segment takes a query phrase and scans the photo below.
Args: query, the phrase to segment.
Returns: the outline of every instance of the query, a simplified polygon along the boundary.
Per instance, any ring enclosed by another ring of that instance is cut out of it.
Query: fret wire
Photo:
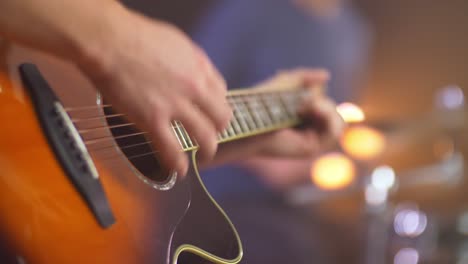
[[[274,95],[278,96],[276,100],[272,100],[271,98],[264,98],[263,97],[264,101],[268,101],[272,104],[274,104],[276,109],[280,108],[285,110],[279,112],[283,117],[284,121],[298,118],[295,112],[295,107],[292,102],[297,100],[291,97],[295,95],[288,95],[288,100],[282,100],[280,93],[268,93]],[[249,116],[251,121],[252,116],[242,115],[246,111],[242,111],[239,106],[240,105],[245,107],[246,103],[246,99],[242,97],[236,96],[237,97],[231,96],[228,99],[234,107],[234,112],[235,120],[240,119],[242,126],[242,120],[244,122],[246,118],[249,122]],[[269,117],[268,112],[264,109],[258,108],[262,106],[266,108],[264,104],[262,105],[255,104],[255,110],[261,109],[261,113],[263,113],[264,117]],[[291,91],[285,91],[284,93],[291,93]],[[269,121],[273,121],[270,117]],[[265,122],[265,118],[261,121]],[[239,114],[242,116],[239,119]],[[272,125],[276,122],[271,122]],[[284,122],[281,119],[280,122]],[[245,121],[243,125],[246,125]]]
[[[229,122],[228,126],[228,130],[231,135],[231,136],[235,137],[236,135],[236,134],[234,130],[231,122]]]
[[[187,143],[188,148],[191,148],[195,147],[196,144],[194,145],[190,137],[190,136],[183,125],[180,121],[176,121],[177,123],[181,128],[183,136]]]
[[[190,136],[186,130],[185,127],[182,126],[184,132],[187,136],[188,143],[189,143],[191,148],[198,146],[196,142],[195,141],[195,145],[193,142],[194,141],[192,141]]]
[[[232,123],[234,127],[234,130],[238,132],[236,133],[241,133],[243,132],[241,128],[239,123],[238,122],[235,114],[233,114],[233,117],[230,123],[230,124]]]
[[[178,132],[179,128],[178,128],[179,126],[174,122],[172,126],[171,124],[174,134],[175,134],[180,146],[181,146],[182,149],[184,149],[184,146],[181,140],[181,136]]]
[[[257,100],[257,103],[258,107],[260,110],[260,114],[262,118],[264,123],[267,123],[268,126],[270,126],[274,125],[274,121],[270,116],[268,109],[263,100],[263,95],[266,95],[264,94],[260,94],[256,96]]]
[[[281,122],[281,120],[274,120],[270,115],[269,110],[269,106],[265,104],[264,100],[265,101],[269,101],[270,100],[261,96],[266,94],[259,94],[254,99],[255,104],[250,104],[251,109],[256,113],[255,115],[260,121],[264,126],[271,126],[275,124],[277,122]],[[276,104],[275,107],[277,108]]]
[[[296,111],[296,105],[302,94],[291,92],[293,91],[287,91],[278,93],[271,92],[255,94],[249,98],[244,95],[236,96],[228,96],[228,101],[232,107],[234,115],[230,121],[227,128],[217,135],[219,141],[223,142],[250,136],[285,127],[295,124],[299,121]],[[174,121],[175,125],[171,126],[176,137],[180,145],[184,151],[190,151],[199,145],[194,145],[182,123],[178,121]],[[151,152],[146,154],[156,153],[151,145]],[[254,118],[256,118],[261,127],[256,125]],[[250,129],[247,123],[248,122],[253,129]]]
[[[274,111],[274,109],[277,110],[278,108],[277,103],[274,103],[273,99],[272,101],[272,95],[270,94],[263,94],[261,97],[263,103],[265,108],[267,109],[267,112],[269,116],[273,123],[281,122],[281,120],[282,119],[278,118],[278,111]]]
[[[250,128],[250,130],[256,130],[257,128],[257,127],[254,121],[251,113],[249,109],[247,108],[246,103],[245,101],[241,100],[237,102],[239,103],[238,105],[242,108],[241,112],[246,119],[247,122]]]
[[[225,129],[222,131],[223,139],[229,138],[229,133],[228,135],[227,129]]]
[[[250,131],[250,130],[243,115],[236,102],[235,102],[233,97],[229,98],[228,97],[228,101],[232,106],[234,111],[234,115],[236,120],[239,119],[241,127],[242,127],[242,133],[245,133]]]
[[[179,137],[183,143],[182,146],[183,149],[188,148],[187,142],[186,141],[182,133],[181,128],[177,123],[177,121],[174,121],[177,127],[177,129],[179,133],[180,137]]]
[[[271,95],[270,93],[271,100],[270,98],[269,102],[276,101],[275,107],[278,109],[277,113],[283,117],[280,118],[280,123],[283,119],[287,119],[286,120],[290,118],[290,116],[288,113],[287,107],[285,106],[284,102],[281,98],[281,94],[277,93],[272,93]],[[276,116],[276,114],[273,114],[272,112],[272,114]],[[271,99],[274,98],[276,99]]]
[[[253,119],[257,120],[258,125],[257,127],[261,128],[265,127],[265,123],[264,125],[262,118],[260,116],[258,109],[259,108],[255,99],[254,95],[251,96],[250,96],[246,99],[246,103],[245,103],[253,117]]]
[[[288,94],[300,96],[303,93],[299,90],[286,90],[282,91],[278,91],[276,92],[266,91],[261,93],[257,93],[254,95],[263,95],[272,94],[277,95]],[[237,101],[240,101],[238,100],[245,102],[244,97],[247,98],[248,98],[247,96],[241,97],[238,95],[232,96],[234,95],[228,95],[227,97],[228,101],[230,99]]]
[[[276,97],[282,109],[282,111],[287,119],[291,118],[291,116],[289,112],[287,104],[284,99],[283,100],[282,94],[278,93],[279,94],[275,94]]]
[[[280,98],[284,104],[285,107],[290,117],[294,117],[297,115],[296,112],[296,107],[294,106],[295,102],[295,100],[293,97],[294,95],[288,92],[282,94],[280,94]]]

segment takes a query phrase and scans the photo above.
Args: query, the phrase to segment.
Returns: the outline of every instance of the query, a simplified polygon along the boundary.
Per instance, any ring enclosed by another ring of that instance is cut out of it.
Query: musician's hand
[[[302,103],[299,108],[301,117],[308,121],[309,126],[304,129],[289,129],[283,130],[264,136],[263,144],[259,149],[259,154],[267,156],[295,158],[304,158],[311,157],[334,144],[344,128],[344,123],[339,114],[337,113],[335,103],[328,97],[324,93],[320,88],[326,85],[329,77],[327,72],[323,70],[317,70],[300,69],[282,73],[261,85],[261,89],[267,89],[270,87],[304,87],[310,90],[310,95]]]
[[[300,113],[303,118],[309,121],[309,127],[302,129],[286,129],[267,134],[245,139],[237,143],[230,144],[230,143],[223,144],[215,160],[215,164],[220,164],[241,159],[238,153],[242,153],[243,162],[247,164],[255,169],[264,170],[264,163],[257,161],[256,157],[268,158],[269,157],[293,159],[311,160],[314,156],[332,146],[336,142],[344,127],[344,123],[336,110],[334,102],[323,93],[320,88],[325,85],[329,78],[329,74],[323,70],[299,69],[281,73],[269,80],[264,82],[256,87],[256,89],[272,89],[298,87],[303,87],[310,90],[310,96],[300,105]],[[209,166],[214,164],[201,164],[204,166]]]
[[[224,81],[202,50],[195,45],[183,32],[168,24],[151,20],[121,8],[113,21],[113,32],[107,40],[107,48],[99,50],[98,57],[85,61],[79,66],[92,80],[96,86],[111,103],[120,111],[128,114],[128,118],[142,129],[149,132],[156,150],[162,152],[161,159],[166,166],[184,174],[188,167],[188,162],[171,128],[171,120],[178,120],[182,122],[190,135],[199,143],[201,158],[210,159],[215,155],[217,147],[216,133],[224,128],[230,119],[231,112],[226,100],[226,86]]]

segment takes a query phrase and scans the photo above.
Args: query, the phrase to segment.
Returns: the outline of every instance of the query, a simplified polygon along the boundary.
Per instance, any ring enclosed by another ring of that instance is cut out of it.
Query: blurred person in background
[[[358,89],[363,81],[370,44],[370,30],[363,19],[347,0],[224,0],[216,3],[202,18],[199,24],[192,33],[195,40],[202,47],[225,78],[229,88],[248,87],[284,69],[303,67],[320,67],[328,69],[332,76],[326,92],[338,102],[357,100],[358,96]],[[313,260],[323,264],[332,260],[319,248],[318,231],[320,227],[314,226],[314,219],[307,216],[306,212],[289,207],[283,199],[282,193],[291,187],[308,181],[312,158],[295,159],[273,158],[255,158],[248,161],[220,167],[202,173],[203,177],[208,189],[230,216],[238,229],[245,248],[244,263],[309,263]]]

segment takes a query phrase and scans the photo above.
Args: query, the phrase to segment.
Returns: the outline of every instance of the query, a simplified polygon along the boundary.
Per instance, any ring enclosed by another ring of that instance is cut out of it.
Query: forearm
[[[2,0],[0,3],[0,35],[9,39],[16,41],[33,48],[38,49],[70,61],[77,63],[81,63],[85,61],[89,61],[105,50],[105,39],[112,34],[111,16],[119,9],[119,4],[113,0],[20,0]]]

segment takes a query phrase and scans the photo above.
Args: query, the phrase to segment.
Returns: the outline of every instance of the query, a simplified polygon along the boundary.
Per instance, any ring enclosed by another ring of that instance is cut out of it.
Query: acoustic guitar
[[[203,184],[197,168],[196,156],[197,144],[188,134],[180,122],[174,121],[172,127],[181,147],[190,158],[190,169],[186,178],[161,168],[157,157],[165,154],[153,149],[150,139],[144,131],[140,131],[125,119],[125,114],[116,112],[96,91],[87,79],[73,66],[64,61],[0,40],[0,194],[0,263],[36,264],[103,263],[116,264],[239,263],[243,253],[240,239],[234,227],[226,215],[211,197]],[[227,98],[235,114],[227,129],[218,134],[220,144],[299,124],[296,106],[302,95],[299,89],[268,91],[246,89],[231,91]]]

